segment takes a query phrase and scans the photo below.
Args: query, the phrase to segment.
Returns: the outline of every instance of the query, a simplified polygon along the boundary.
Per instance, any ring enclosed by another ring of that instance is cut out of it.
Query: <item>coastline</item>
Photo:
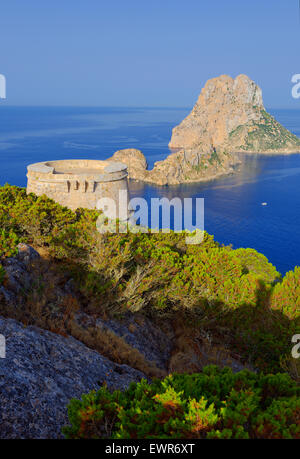
[[[135,179],[129,178],[130,181],[143,183],[155,186],[164,187],[175,187],[180,185],[184,185],[210,182],[223,177],[230,175],[234,175],[236,169],[228,170],[228,172],[224,171],[223,171],[218,174],[200,178],[195,180],[186,180],[181,182],[169,184],[161,184],[157,182],[151,180]],[[238,162],[237,166],[240,164]]]
[[[242,151],[238,151],[230,154],[237,155],[238,159],[236,163],[232,165],[231,169],[221,171],[221,172],[203,177],[200,177],[196,179],[187,179],[183,181],[179,181],[176,183],[170,183],[162,184],[158,182],[160,181],[151,180],[153,177],[152,173],[153,173],[155,166],[150,170],[146,169],[146,173],[150,175],[149,179],[145,177],[140,179],[134,178],[129,177],[130,181],[139,182],[157,186],[162,187],[175,187],[179,185],[189,184],[204,183],[208,183],[215,180],[228,176],[233,175],[238,171],[238,168],[242,162],[241,156],[267,156],[274,157],[294,155],[300,154],[300,151],[280,151],[271,150],[263,152],[249,151],[246,152]],[[167,160],[168,156],[167,157],[164,161]]]
[[[271,150],[260,152],[249,150],[245,151],[241,151],[236,153],[237,154],[241,154],[245,155],[249,154],[249,155],[268,156],[283,156],[300,154],[300,150],[298,151],[293,151],[295,150],[289,151],[283,150],[279,151]]]

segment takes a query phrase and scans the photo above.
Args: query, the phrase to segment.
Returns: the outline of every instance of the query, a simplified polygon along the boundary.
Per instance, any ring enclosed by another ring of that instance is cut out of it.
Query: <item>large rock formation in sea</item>
[[[234,79],[227,75],[223,75],[207,82],[190,114],[177,126],[173,130],[169,148],[199,149],[204,152],[208,152],[214,149],[232,152],[239,151],[246,151],[258,153],[288,153],[300,150],[300,140],[277,122],[264,108],[261,89],[247,75],[239,75]]]
[[[169,146],[173,151],[165,160],[156,162],[152,170],[147,170],[147,165],[144,155],[138,149],[122,150],[115,153],[112,159],[122,161],[127,164],[130,178],[162,185],[167,185],[208,180],[234,171],[234,167],[240,162],[239,152],[271,154],[278,153],[285,154],[289,153],[300,152],[300,139],[286,129],[271,116],[264,108],[261,89],[247,75],[239,75],[234,79],[227,75],[223,75],[207,81],[191,113],[177,126],[173,130]]]

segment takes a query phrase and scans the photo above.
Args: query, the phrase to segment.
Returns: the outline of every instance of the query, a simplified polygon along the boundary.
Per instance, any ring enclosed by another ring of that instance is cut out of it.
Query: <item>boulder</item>
[[[144,180],[147,175],[147,169],[148,165],[145,157],[141,151],[137,149],[124,149],[122,150],[117,150],[114,154],[110,159],[111,160],[124,163],[127,167],[128,174],[130,179],[135,180]]]
[[[29,245],[23,243],[19,243],[17,247],[18,249],[17,259],[27,266],[34,260],[39,259],[40,257],[39,253]]]

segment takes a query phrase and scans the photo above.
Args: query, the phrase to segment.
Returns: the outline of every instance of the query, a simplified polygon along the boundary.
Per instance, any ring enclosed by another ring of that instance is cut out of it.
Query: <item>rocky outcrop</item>
[[[258,153],[268,152],[273,153],[284,153],[300,151],[300,140],[277,122],[264,108],[261,89],[247,75],[239,75],[235,79],[225,75],[207,81],[191,113],[177,126],[173,130],[171,140],[169,144],[169,148],[196,148],[207,154],[211,150],[234,152],[239,151],[250,151]]]
[[[236,156],[225,151],[217,153],[215,149],[207,154],[203,154],[203,152],[196,149],[187,150],[182,149],[171,154],[163,161],[156,162],[153,169],[150,173],[147,181],[160,185],[175,185],[183,183],[207,181],[223,175],[233,172],[235,167],[240,161]]]
[[[263,108],[262,93],[259,87],[245,75],[240,75],[234,80],[225,74],[217,78],[214,78],[208,81],[202,90],[197,102],[189,115],[177,126],[172,130],[172,137],[169,144],[169,148],[201,148],[202,152],[207,152],[213,147],[217,148],[222,146],[227,142],[230,133],[240,125],[244,125],[251,121],[258,122],[261,117],[260,113]]]
[[[134,180],[146,180],[148,172],[147,169],[148,165],[145,157],[141,151],[137,149],[124,149],[116,152],[115,151],[114,155],[109,159],[118,162],[122,162],[126,164],[129,177]]]
[[[152,170],[147,170],[146,159],[140,150],[119,150],[111,159],[127,163],[129,178],[161,185],[174,185],[182,183],[204,181],[216,178],[222,175],[232,173],[240,161],[240,157],[237,153],[243,152],[254,153],[278,153],[283,154],[300,152],[300,139],[291,133],[276,121],[264,108],[261,89],[247,75],[239,75],[234,79],[224,74],[207,82],[190,114],[177,126],[172,130],[172,137],[169,144],[170,149],[175,151],[162,161],[156,162]]]
[[[0,359],[0,438],[61,438],[61,426],[68,423],[66,406],[72,397],[80,398],[82,394],[93,389],[97,390],[105,381],[109,388],[122,390],[128,386],[131,381],[138,381],[146,376],[141,372],[133,369],[126,365],[115,364],[71,337],[64,337],[32,326],[26,327],[14,320],[0,317],[0,333],[6,338],[6,357]]]
[[[140,150],[132,149],[124,149],[115,153],[111,159],[123,162],[128,166],[129,179],[151,183],[163,186],[166,185],[176,185],[182,183],[202,181],[206,181],[228,173],[232,173],[236,165],[240,162],[239,158],[234,155],[227,152],[218,153],[214,151],[206,155],[196,149],[192,150],[186,150],[182,149],[169,155],[165,160],[156,162],[152,170],[147,170],[147,163],[143,154]]]

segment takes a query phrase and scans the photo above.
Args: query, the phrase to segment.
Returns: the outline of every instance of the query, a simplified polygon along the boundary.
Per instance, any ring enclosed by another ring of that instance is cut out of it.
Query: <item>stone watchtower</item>
[[[117,216],[122,219],[126,219],[129,196],[127,178],[127,167],[124,163],[105,160],[74,160],[63,160],[43,162],[28,165],[27,181],[27,193],[32,192],[39,196],[44,194],[62,205],[74,210],[79,207],[91,209],[96,209],[99,198],[112,198],[117,206]],[[120,203],[120,191],[126,191],[126,202],[123,202],[123,207],[118,211]]]

